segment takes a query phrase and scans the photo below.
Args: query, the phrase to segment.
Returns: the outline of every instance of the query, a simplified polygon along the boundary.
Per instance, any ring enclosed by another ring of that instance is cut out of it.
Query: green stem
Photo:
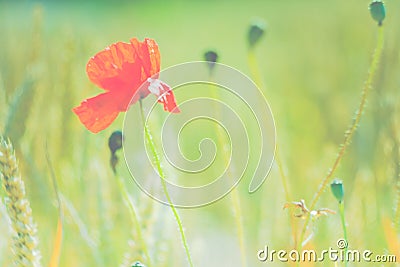
[[[346,150],[350,144],[356,130],[357,129],[363,113],[367,102],[367,97],[370,90],[372,86],[374,76],[378,68],[383,48],[384,40],[384,27],[378,27],[378,35],[377,44],[373,54],[371,63],[369,67],[368,75],[363,87],[362,91],[361,98],[358,109],[356,111],[355,116],[352,123],[346,131],[344,141],[340,148],[336,158],[332,166],[325,177],[322,181],[312,201],[310,206],[310,210],[314,209],[319,199],[326,188],[338,167],[344,155]],[[310,219],[310,213],[307,217],[300,236],[299,245],[301,250],[302,244]]]
[[[258,67],[257,58],[253,49],[250,49],[248,52],[248,62],[252,78],[259,89],[260,89],[260,87],[264,88],[260,72]]]
[[[280,157],[279,146],[276,146],[275,156],[275,160],[277,164],[279,172],[285,195],[286,201],[290,202],[292,199],[286,176],[283,168],[283,164]],[[297,239],[297,230],[298,228],[295,221],[294,211],[293,209],[289,209],[289,222],[291,227],[294,249],[295,247],[296,249],[298,240]]]
[[[247,257],[245,244],[244,235],[244,230],[242,218],[242,212],[241,208],[239,195],[237,189],[238,188],[234,188],[231,193],[232,201],[235,214],[235,218],[237,229],[238,236],[239,240],[239,244],[241,252],[242,266],[245,267],[247,266]]]
[[[179,215],[172,201],[168,191],[165,179],[165,175],[163,170],[161,166],[161,162],[159,158],[151,135],[146,123],[146,120],[144,114],[144,110],[142,100],[139,101],[142,121],[145,132],[145,137],[147,141],[149,147],[153,155],[154,159],[154,164],[155,162],[160,177],[163,190],[164,193],[170,206],[174,216],[177,222],[182,241],[188,261],[190,266],[193,267],[193,264],[186,239],[182,223]]]
[[[343,230],[343,237],[346,242],[345,253],[345,260],[344,258],[345,263],[345,267],[347,267],[347,256],[348,246],[347,231],[345,219],[344,205],[344,201],[340,201],[342,202],[339,202],[339,211],[341,219],[341,222]]]
[[[265,88],[264,87],[259,69],[257,61],[257,58],[255,54],[254,49],[250,49],[248,52],[248,62],[250,70],[251,75],[255,83],[262,94],[264,94],[261,88]],[[287,203],[292,200],[287,181],[286,174],[285,176],[283,165],[277,145],[274,158],[277,165],[279,174],[283,187]],[[297,228],[294,219],[293,212],[292,208],[289,211],[289,216],[290,216],[289,220],[292,233],[292,237],[294,242],[294,247],[298,246],[297,245],[297,234],[296,236]]]
[[[231,197],[233,208],[239,243],[241,254],[242,267],[247,267],[247,258],[245,242],[244,234],[244,230],[242,218],[242,212],[239,194],[237,188],[234,188],[231,193]],[[224,141],[221,129],[218,127],[216,127],[217,138],[218,140],[218,144],[221,144],[223,147]],[[224,163],[227,164],[229,163],[228,153],[222,148],[222,154],[224,159]],[[218,91],[211,88],[211,92],[213,92],[213,97],[217,100],[219,97]],[[218,105],[215,106],[216,112],[216,117],[219,118],[221,111]],[[229,165],[227,168],[227,175],[232,178],[231,169]],[[212,74],[210,71],[210,79],[212,83]]]
[[[395,211],[394,222],[395,226],[398,233],[400,233],[400,176],[399,174],[396,188],[397,202]]]
[[[393,149],[394,153],[394,158],[396,159],[393,161],[397,163],[395,171],[396,183],[395,191],[396,195],[396,200],[394,217],[393,221],[397,232],[400,233],[400,151],[399,146],[400,148],[400,144],[397,140]],[[396,132],[394,132],[392,136],[396,136]]]
[[[147,260],[147,266],[152,266],[151,263],[151,259],[148,252],[147,246],[144,241],[137,214],[133,204],[129,196],[129,194],[127,190],[123,180],[121,176],[115,173],[116,178],[117,178],[121,193],[125,202],[128,207],[130,213],[134,224],[137,237],[139,240],[140,245]]]

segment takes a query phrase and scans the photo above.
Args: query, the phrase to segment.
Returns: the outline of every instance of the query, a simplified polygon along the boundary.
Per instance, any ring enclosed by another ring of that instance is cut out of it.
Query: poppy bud
[[[336,199],[341,203],[343,201],[344,195],[344,189],[343,184],[341,180],[335,179],[331,184],[331,190]]]
[[[109,138],[108,142],[109,148],[112,154],[115,154],[116,151],[122,148],[122,146],[123,136],[121,131],[114,131]]]
[[[250,26],[248,34],[248,41],[251,49],[252,48],[255,46],[255,45],[263,35],[265,31],[266,25],[264,21],[260,20],[259,20],[255,22]]]
[[[369,8],[372,18],[376,21],[377,21],[379,26],[381,26],[386,14],[384,3],[380,0],[375,0],[370,3]]]
[[[218,58],[218,54],[214,51],[212,50],[207,51],[204,55],[205,62],[206,61],[207,61],[209,65],[210,70],[212,70],[214,68],[215,64],[216,63]]]
[[[122,148],[123,136],[121,131],[114,131],[109,138],[108,142],[109,148],[111,152],[110,164],[113,171],[116,175],[116,167],[118,163],[118,158],[116,154],[115,155],[116,151]]]

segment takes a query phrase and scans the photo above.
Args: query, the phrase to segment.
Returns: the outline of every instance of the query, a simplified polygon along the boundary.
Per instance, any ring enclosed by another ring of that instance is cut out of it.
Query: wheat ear
[[[0,181],[1,181],[6,195],[5,198],[5,202],[9,216],[11,220],[12,228],[14,230],[13,237],[13,250],[15,257],[14,262],[15,266],[31,266],[35,267],[42,266],[40,262],[41,256],[40,252],[38,248],[37,228],[33,221],[32,212],[29,202],[26,197],[24,181],[22,181],[18,166],[18,164],[12,144],[0,136]]]

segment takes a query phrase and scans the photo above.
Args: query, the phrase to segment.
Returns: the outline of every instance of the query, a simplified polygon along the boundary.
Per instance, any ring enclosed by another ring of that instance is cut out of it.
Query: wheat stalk
[[[15,255],[14,262],[15,266],[41,266],[40,260],[41,256],[40,252],[38,248],[37,228],[33,221],[32,212],[29,201],[26,198],[25,187],[20,175],[17,161],[12,144],[8,141],[0,137],[0,177],[5,193],[6,193],[5,202],[9,216],[11,220],[11,226],[14,231],[13,236],[13,251]]]

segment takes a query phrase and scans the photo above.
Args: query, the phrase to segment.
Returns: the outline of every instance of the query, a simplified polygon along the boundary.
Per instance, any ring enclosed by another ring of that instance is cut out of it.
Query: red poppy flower
[[[129,104],[134,103],[150,94],[156,95],[158,102],[164,104],[164,110],[169,112],[178,113],[179,109],[176,104],[172,90],[168,85],[157,79],[160,68],[160,55],[157,44],[154,40],[146,38],[143,42],[139,42],[136,38],[132,38],[129,43],[119,42],[112,44],[91,58],[87,64],[86,69],[89,79],[95,84],[106,91],[106,92],[85,100],[79,106],[74,108],[73,111],[89,131],[96,133],[105,129],[113,122],[120,112],[125,112],[129,108]]]

